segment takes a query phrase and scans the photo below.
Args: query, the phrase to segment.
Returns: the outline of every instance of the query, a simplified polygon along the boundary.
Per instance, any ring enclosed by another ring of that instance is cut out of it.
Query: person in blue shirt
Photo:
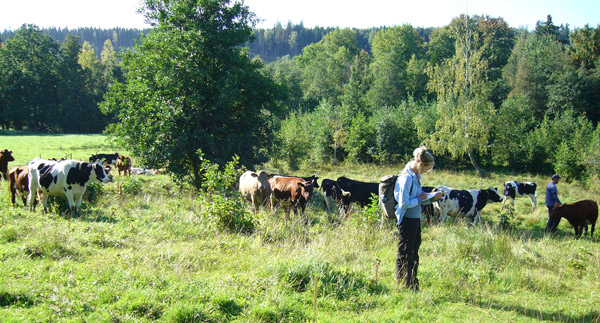
[[[550,215],[555,207],[557,207],[562,204],[558,197],[558,192],[556,186],[559,182],[561,178],[558,174],[554,174],[551,178],[551,182],[547,185],[546,189],[546,193],[545,202],[548,209],[549,218],[545,230],[546,233],[550,232],[555,233],[560,222],[560,218],[555,219],[551,219]]]
[[[399,237],[398,250],[396,264],[396,278],[399,284],[403,282],[406,287],[415,291],[419,289],[419,282],[417,278],[417,273],[419,262],[419,257],[418,253],[421,242],[421,205],[429,204],[443,196],[443,192],[438,192],[432,197],[428,199],[428,193],[423,193],[420,180],[422,175],[432,169],[435,163],[433,155],[423,146],[416,149],[413,153],[414,159],[407,163],[405,167],[398,177],[395,184],[394,195],[397,202],[396,210],[397,226],[399,233]]]

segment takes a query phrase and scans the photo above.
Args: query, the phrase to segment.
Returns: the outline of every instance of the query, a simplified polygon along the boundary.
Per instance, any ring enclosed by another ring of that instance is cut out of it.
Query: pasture
[[[307,322],[433,322],[466,321],[535,322],[540,321],[599,322],[600,264],[600,244],[587,238],[576,240],[569,224],[562,219],[558,234],[550,236],[543,233],[547,218],[544,197],[548,177],[539,175],[492,173],[487,178],[478,178],[472,171],[456,172],[435,169],[423,177],[423,185],[443,184],[457,188],[500,188],[506,180],[535,181],[538,185],[537,211],[532,212],[528,198],[518,198],[514,206],[500,212],[501,203],[491,203],[483,209],[479,226],[475,227],[455,218],[442,225],[424,225],[419,274],[422,291],[414,292],[398,287],[394,278],[397,243],[396,228],[390,223],[379,229],[379,209],[375,205],[359,211],[356,207],[348,218],[324,210],[322,197],[317,189],[304,216],[283,221],[283,210],[253,212],[247,202],[241,207],[255,224],[253,232],[230,232],[217,225],[215,219],[225,207],[217,200],[209,205],[189,187],[177,185],[167,175],[122,177],[113,170],[114,181],[94,188],[96,198],[83,204],[81,217],[69,221],[58,210],[44,215],[40,207],[34,214],[20,204],[12,208],[6,182],[0,183],[0,322],[58,322],[75,321],[98,322]],[[14,161],[8,168],[25,164],[34,157],[62,157],[68,153],[81,160],[96,152],[126,152],[108,143],[103,135],[36,135],[10,132],[0,135],[0,149],[13,150]],[[390,167],[341,165],[291,171],[268,164],[261,167],[273,172],[334,179],[342,175],[362,181],[377,181],[383,175],[399,172],[402,166]],[[563,182],[558,185],[560,199],[566,203],[584,199],[600,199],[576,182]]]

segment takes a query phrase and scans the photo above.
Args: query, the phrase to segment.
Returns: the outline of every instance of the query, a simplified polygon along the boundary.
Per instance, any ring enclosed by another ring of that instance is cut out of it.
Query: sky
[[[545,21],[548,14],[552,15],[554,25],[568,24],[572,29],[582,27],[588,24],[595,29],[600,23],[600,0],[416,0],[245,0],[245,4],[254,12],[261,21],[256,27],[261,28],[271,28],[278,22],[285,26],[288,22],[295,24],[303,23],[304,27],[348,27],[365,28],[409,24],[415,27],[439,27],[449,24],[452,19],[464,13],[471,15],[486,15],[497,18],[501,17],[512,27],[523,27],[533,31],[538,20]],[[16,30],[24,24],[34,24],[41,28],[53,27],[68,28],[93,27],[106,29],[115,27],[128,28],[149,28],[142,15],[136,12],[143,0],[0,0],[0,32],[7,29]]]

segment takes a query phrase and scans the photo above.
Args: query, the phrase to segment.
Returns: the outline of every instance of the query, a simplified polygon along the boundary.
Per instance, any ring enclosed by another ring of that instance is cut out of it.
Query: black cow
[[[349,192],[350,196],[348,200],[343,203],[344,210],[346,215],[348,214],[349,206],[351,202],[357,202],[362,208],[369,204],[371,199],[373,195],[378,196],[379,188],[379,183],[363,182],[350,179],[342,176],[337,179],[337,183],[342,192]]]
[[[444,222],[446,221],[448,213],[462,214],[472,219],[472,224],[477,225],[480,211],[485,207],[488,201],[495,202],[499,202],[503,200],[503,197],[498,192],[496,188],[491,188],[478,190],[474,189],[466,190],[460,190],[440,185],[437,185],[434,191],[443,191],[445,195],[434,203],[434,207],[439,210],[439,221]]]
[[[512,203],[514,208],[515,198],[519,196],[528,196],[531,202],[533,210],[534,212],[536,209],[536,191],[537,185],[533,182],[523,182],[509,181],[504,184],[503,194],[505,198],[502,204],[501,210],[503,210],[506,201],[510,196],[512,199]]]
[[[113,154],[95,154],[89,157],[89,162],[92,163],[99,161],[103,164],[105,165],[110,164],[116,165],[119,156],[118,152]]]
[[[341,207],[341,206],[345,205],[349,205],[350,193],[342,191],[339,186],[335,180],[327,179],[323,179],[321,185],[321,190],[323,191],[324,201],[324,210],[329,211],[332,202]]]

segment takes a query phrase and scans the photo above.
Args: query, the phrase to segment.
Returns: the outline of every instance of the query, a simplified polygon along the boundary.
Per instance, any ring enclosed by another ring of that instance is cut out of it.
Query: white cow
[[[79,216],[82,197],[86,189],[86,186],[90,181],[95,180],[105,183],[110,180],[104,168],[100,162],[89,163],[72,160],[50,161],[37,158],[27,164],[29,171],[29,195],[28,197],[31,211],[35,211],[35,205],[34,201],[36,192],[38,192],[40,201],[44,207],[44,211],[47,212],[47,200],[49,195],[65,195],[68,201],[70,210],[69,215],[69,220],[74,210]]]

